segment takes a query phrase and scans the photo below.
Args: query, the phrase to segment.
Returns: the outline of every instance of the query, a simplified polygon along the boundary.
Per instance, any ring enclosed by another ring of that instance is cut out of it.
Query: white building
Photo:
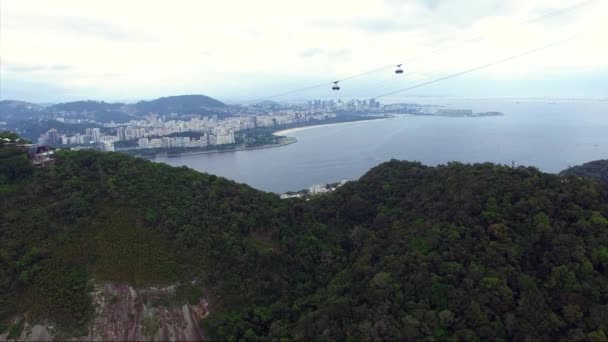
[[[235,140],[234,133],[230,132],[225,134],[217,135],[216,140],[216,144],[219,145],[227,144],[231,144],[235,143]]]
[[[87,128],[86,131],[86,135],[91,137],[92,141],[95,143],[99,143],[101,140],[101,133],[99,128]]]
[[[172,139],[168,137],[164,137],[162,138],[161,139],[161,147],[166,149],[169,148],[173,147],[172,144]]]
[[[325,193],[329,192],[326,185],[322,184],[318,184],[311,186],[309,189],[309,193],[312,195]]]
[[[148,138],[140,138],[138,141],[138,147],[143,148],[148,148],[149,142]]]
[[[115,151],[114,145],[112,142],[108,141],[101,141],[100,144],[100,150],[104,152],[111,152]]]
[[[126,128],[121,126],[122,127],[117,127],[117,137],[119,141],[122,141],[127,140],[126,137]]]
[[[158,148],[162,147],[162,140],[157,138],[153,138],[155,139],[150,139],[148,144],[148,148]]]
[[[208,145],[217,145],[217,137],[215,135],[211,134],[209,135],[208,136]]]
[[[303,195],[295,193],[297,194],[284,194],[280,195],[281,200],[282,199],[297,198],[303,197],[301,196]]]

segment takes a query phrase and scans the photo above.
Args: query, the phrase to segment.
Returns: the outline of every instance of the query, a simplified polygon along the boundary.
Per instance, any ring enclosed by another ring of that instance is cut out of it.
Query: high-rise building
[[[58,132],[57,129],[51,128],[53,129],[49,129],[47,133],[48,135],[48,144],[52,146],[56,146],[62,143]]]
[[[46,133],[42,133],[38,139],[38,144],[45,145],[49,144],[48,143],[48,132],[44,132]]]
[[[126,127],[122,126],[121,127],[117,127],[117,137],[119,141],[122,141],[127,140],[126,137]]]
[[[100,129],[98,128],[93,128],[91,131],[91,135],[93,140],[95,143],[99,143],[101,140],[101,136]]]
[[[211,134],[209,134],[208,137],[208,145],[216,145],[217,143],[217,137],[215,135]]]
[[[216,144],[218,145],[231,144],[235,142],[234,133],[232,132],[228,133],[226,132],[227,133],[220,134],[216,136]]]
[[[203,135],[202,137],[201,135],[199,142],[200,140],[200,147],[205,147],[207,146],[209,142],[208,141],[208,137],[207,135]]]
[[[162,137],[161,140],[162,148],[170,148],[172,147],[172,143],[171,138],[167,137]]]

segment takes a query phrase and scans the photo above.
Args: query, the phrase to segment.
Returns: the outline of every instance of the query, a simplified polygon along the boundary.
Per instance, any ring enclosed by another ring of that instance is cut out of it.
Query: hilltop
[[[21,313],[27,312],[28,322],[59,327],[51,333],[58,339],[74,336],[91,336],[91,325],[106,339],[121,331],[110,319],[118,317],[133,339],[162,338],[167,328],[159,322],[182,305],[197,312],[208,308],[193,324],[188,317],[176,316],[180,326],[196,325],[203,335],[213,339],[243,338],[340,339],[368,340],[372,339],[543,340],[567,339],[581,340],[606,338],[608,323],[608,187],[586,179],[545,174],[533,168],[511,168],[488,163],[470,165],[455,163],[430,168],[419,163],[393,160],[380,165],[332,193],[309,200],[281,200],[276,196],[222,178],[114,153],[59,151],[54,168],[32,169],[13,153],[0,153],[0,194],[11,201],[0,201],[0,315],[7,335],[18,336],[24,325]],[[175,288],[162,295],[151,296],[152,287]],[[136,302],[122,286],[129,285],[140,294]],[[111,293],[101,301],[96,312],[92,305],[105,293]],[[103,316],[106,311],[123,316]],[[19,167],[20,172],[4,172]]]
[[[126,104],[119,103],[109,103],[102,101],[101,102],[88,100],[89,101],[80,101],[61,103],[53,105],[47,108],[56,111],[66,111],[68,112],[73,111],[77,112],[90,111],[92,112],[97,111],[103,111],[118,110]]]
[[[156,112],[154,113],[165,114],[176,113],[180,114],[201,113],[205,113],[214,108],[225,108],[227,105],[213,98],[203,95],[182,95],[180,96],[176,96],[162,97],[158,99],[150,101],[141,101],[135,104],[135,108],[141,113]]]

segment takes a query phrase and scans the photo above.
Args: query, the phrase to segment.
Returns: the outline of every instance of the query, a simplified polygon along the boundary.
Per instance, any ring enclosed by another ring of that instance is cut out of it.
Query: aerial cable
[[[547,18],[559,15],[566,12],[571,11],[577,8],[585,6],[595,0],[586,0],[568,7],[548,13],[538,17],[522,22],[522,25],[525,25],[534,23]]]
[[[421,55],[399,62],[399,64],[404,65],[409,64],[424,58],[434,56],[456,48],[480,42],[485,39],[484,36],[477,36],[477,37],[459,42],[451,46],[444,47],[430,52],[427,54]],[[586,0],[565,8],[551,12],[535,18],[521,22],[520,25],[524,26],[552,17],[568,12],[587,5],[594,0]],[[395,64],[391,64],[379,68],[373,69],[369,71],[339,79],[342,81],[366,75],[386,69],[393,68]]]
[[[426,54],[413,57],[398,63],[387,65],[364,72],[339,79],[336,81],[325,82],[273,95],[257,99],[252,101],[248,101],[248,103],[254,104],[262,101],[284,96],[320,87],[334,84],[338,82],[352,79],[395,67],[395,65],[405,65],[419,60],[424,58],[433,56],[461,47],[479,42],[485,39],[482,35],[474,38],[461,41],[453,45],[444,47],[430,52]],[[522,21],[519,25],[527,25],[535,23],[545,19],[569,12],[587,5],[596,0],[585,0],[572,5],[534,18],[529,20]]]
[[[382,94],[372,98],[379,98],[407,91],[442,81],[459,76],[473,72],[478,70],[490,67],[495,65],[500,64],[538,52],[553,47],[563,44],[574,39],[583,34],[577,34],[566,39],[558,41],[553,43],[529,50],[486,64],[479,66],[446,76],[421,83],[416,85],[401,89]]]

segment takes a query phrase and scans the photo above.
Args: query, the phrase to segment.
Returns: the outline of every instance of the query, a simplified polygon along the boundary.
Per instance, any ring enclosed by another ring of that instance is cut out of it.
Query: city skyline
[[[236,106],[230,107],[231,116],[220,118],[216,115],[208,115],[197,113],[185,114],[187,120],[177,114],[161,115],[152,112],[142,117],[132,117],[129,122],[116,123],[110,119],[104,120],[73,118],[83,112],[66,110],[56,111],[46,114],[57,122],[71,124],[94,124],[103,126],[104,132],[98,127],[85,128],[83,132],[63,132],[53,127],[40,134],[37,140],[37,144],[68,147],[72,149],[87,148],[95,148],[105,152],[112,152],[117,150],[114,144],[127,141],[136,141],[138,145],[119,148],[124,151],[142,149],[205,148],[236,143],[235,133],[262,127],[274,128],[292,124],[299,125],[315,120],[319,122],[336,117],[336,110],[349,112],[364,111],[371,113],[378,113],[387,109],[396,109],[391,105],[381,106],[380,102],[373,99],[351,99],[347,101],[312,99],[301,105],[269,106],[250,107]],[[187,133],[200,133],[198,137],[182,136]]]

